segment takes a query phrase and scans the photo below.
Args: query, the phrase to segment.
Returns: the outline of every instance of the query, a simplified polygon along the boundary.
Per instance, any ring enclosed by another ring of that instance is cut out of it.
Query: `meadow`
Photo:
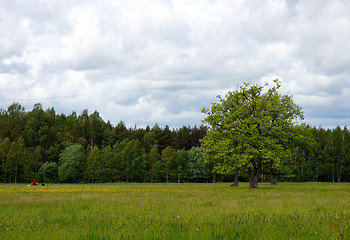
[[[29,187],[25,184],[0,184],[0,239],[350,239],[350,183],[280,183],[275,186],[263,183],[256,189],[249,189],[248,183],[240,183],[240,187],[230,187],[229,183],[209,184],[178,184],[117,183],[113,184],[50,184],[46,186],[33,186]]]

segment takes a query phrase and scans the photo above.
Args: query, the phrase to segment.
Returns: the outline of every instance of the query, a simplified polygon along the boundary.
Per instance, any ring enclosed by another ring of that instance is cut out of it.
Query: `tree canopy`
[[[267,82],[264,86],[245,84],[235,91],[228,92],[224,98],[218,95],[219,103],[212,103],[211,109],[203,109],[202,112],[208,115],[203,122],[210,124],[211,128],[202,141],[202,148],[204,156],[208,159],[215,159],[215,171],[222,173],[231,173],[244,170],[249,174],[250,182],[252,188],[257,188],[258,184],[259,176],[265,166],[269,168],[272,176],[274,171],[278,170],[281,166],[281,160],[290,154],[290,148],[292,143],[303,136],[303,125],[298,124],[304,118],[301,108],[293,101],[292,96],[279,94],[281,83],[276,79],[273,86],[265,90],[268,86]]]

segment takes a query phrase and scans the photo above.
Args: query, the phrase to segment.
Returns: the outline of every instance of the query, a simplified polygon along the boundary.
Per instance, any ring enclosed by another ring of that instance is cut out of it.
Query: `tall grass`
[[[23,184],[0,184],[0,239],[350,239],[350,184],[314,183],[281,183],[275,186],[260,184],[258,189],[250,189],[247,183],[234,188],[227,184],[120,184],[53,184],[45,187],[39,186],[29,187]]]

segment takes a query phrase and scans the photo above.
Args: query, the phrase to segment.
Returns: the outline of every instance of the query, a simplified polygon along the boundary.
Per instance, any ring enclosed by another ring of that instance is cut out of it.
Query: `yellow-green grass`
[[[115,184],[50,184],[46,186],[33,186],[29,187],[25,184],[0,184],[0,239],[350,239],[350,183],[280,183],[274,187],[267,184],[259,184],[259,189],[250,189],[247,183],[241,183],[239,187],[229,187],[229,183],[211,184],[134,184],[119,183]]]

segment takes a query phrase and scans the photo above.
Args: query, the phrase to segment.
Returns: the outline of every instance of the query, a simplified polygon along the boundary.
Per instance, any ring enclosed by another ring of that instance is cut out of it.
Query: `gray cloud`
[[[15,73],[23,74],[27,73],[30,67],[28,64],[24,63],[20,63],[2,64],[0,62],[0,73],[12,73],[17,74]]]
[[[199,124],[204,117],[200,112],[202,107],[209,107],[218,94],[224,95],[227,91],[235,89],[244,82],[263,82],[278,78],[282,81],[283,92],[294,95],[294,99],[304,110],[307,122],[312,125],[328,127],[348,124],[349,116],[350,72],[350,27],[350,5],[345,1],[248,1],[240,2],[210,1],[171,1],[153,0],[149,1],[5,1],[0,4],[0,107],[5,108],[15,100],[30,110],[35,102],[42,102],[44,107],[54,106],[57,112],[69,114],[73,111],[80,113],[87,108],[92,112],[97,109],[103,118],[114,123],[123,120],[130,126],[136,124],[142,126],[157,122],[161,125],[167,124],[174,127],[190,124]]]

